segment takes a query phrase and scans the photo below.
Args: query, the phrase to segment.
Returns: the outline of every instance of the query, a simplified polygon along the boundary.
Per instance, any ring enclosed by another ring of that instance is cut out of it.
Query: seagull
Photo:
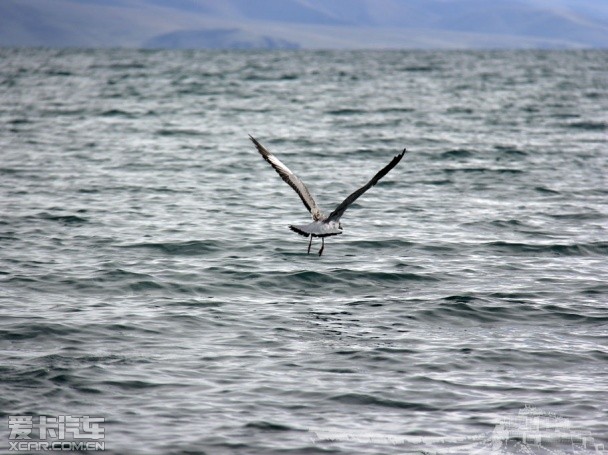
[[[255,138],[249,135],[249,137],[261,155],[275,170],[286,183],[294,189],[311,215],[313,220],[311,223],[303,225],[288,225],[291,230],[305,237],[310,237],[308,248],[309,255],[313,237],[321,237],[322,245],[318,253],[320,257],[324,249],[324,237],[342,234],[343,229],[340,223],[341,218],[348,207],[363,194],[373,186],[399,163],[406,151],[405,149],[393,158],[390,163],[383,168],[366,184],[351,194],[332,212],[327,217],[322,213],[308,189],[299,177],[298,177],[274,155],[270,152]]]

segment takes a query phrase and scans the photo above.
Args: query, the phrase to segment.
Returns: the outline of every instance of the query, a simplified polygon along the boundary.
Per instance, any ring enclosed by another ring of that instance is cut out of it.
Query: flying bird
[[[372,187],[392,169],[399,163],[406,151],[405,149],[393,158],[390,163],[383,168],[366,184],[351,194],[332,212],[327,217],[322,213],[305,184],[286,166],[274,155],[265,148],[260,142],[250,135],[250,138],[263,158],[271,165],[284,181],[294,189],[311,215],[313,220],[311,223],[303,225],[288,225],[291,230],[305,237],[310,237],[308,248],[309,255],[313,237],[320,237],[323,242],[318,254],[322,255],[324,248],[324,237],[342,234],[341,218],[349,206],[363,194]]]

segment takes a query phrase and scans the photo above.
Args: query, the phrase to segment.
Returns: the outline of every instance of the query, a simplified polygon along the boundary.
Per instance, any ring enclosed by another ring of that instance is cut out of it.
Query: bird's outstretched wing
[[[305,185],[293,172],[254,138],[250,134],[250,138],[263,158],[272,166],[285,182],[291,186],[296,192],[311,215],[314,221],[321,219],[322,215],[314,199]]]
[[[351,194],[327,217],[326,221],[338,221],[349,206],[358,198],[369,189],[372,187],[392,169],[399,163],[406,151],[406,148],[402,152],[394,157],[391,162],[382,169],[365,185]]]

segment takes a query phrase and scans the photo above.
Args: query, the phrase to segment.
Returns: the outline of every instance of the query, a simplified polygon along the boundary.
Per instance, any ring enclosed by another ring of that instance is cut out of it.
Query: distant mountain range
[[[51,0],[0,0],[0,46],[171,48],[195,48],[282,49],[305,48],[332,49],[377,48],[462,49],[509,48],[608,48],[608,0]]]

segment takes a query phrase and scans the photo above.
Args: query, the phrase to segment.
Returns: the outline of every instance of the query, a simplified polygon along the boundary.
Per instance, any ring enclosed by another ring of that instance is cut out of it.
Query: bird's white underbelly
[[[302,235],[306,236],[310,235],[318,237],[322,237],[341,234],[342,230],[340,227],[338,222],[332,221],[327,223],[320,221],[314,221],[310,223],[305,225],[290,225],[290,228],[294,231]]]

